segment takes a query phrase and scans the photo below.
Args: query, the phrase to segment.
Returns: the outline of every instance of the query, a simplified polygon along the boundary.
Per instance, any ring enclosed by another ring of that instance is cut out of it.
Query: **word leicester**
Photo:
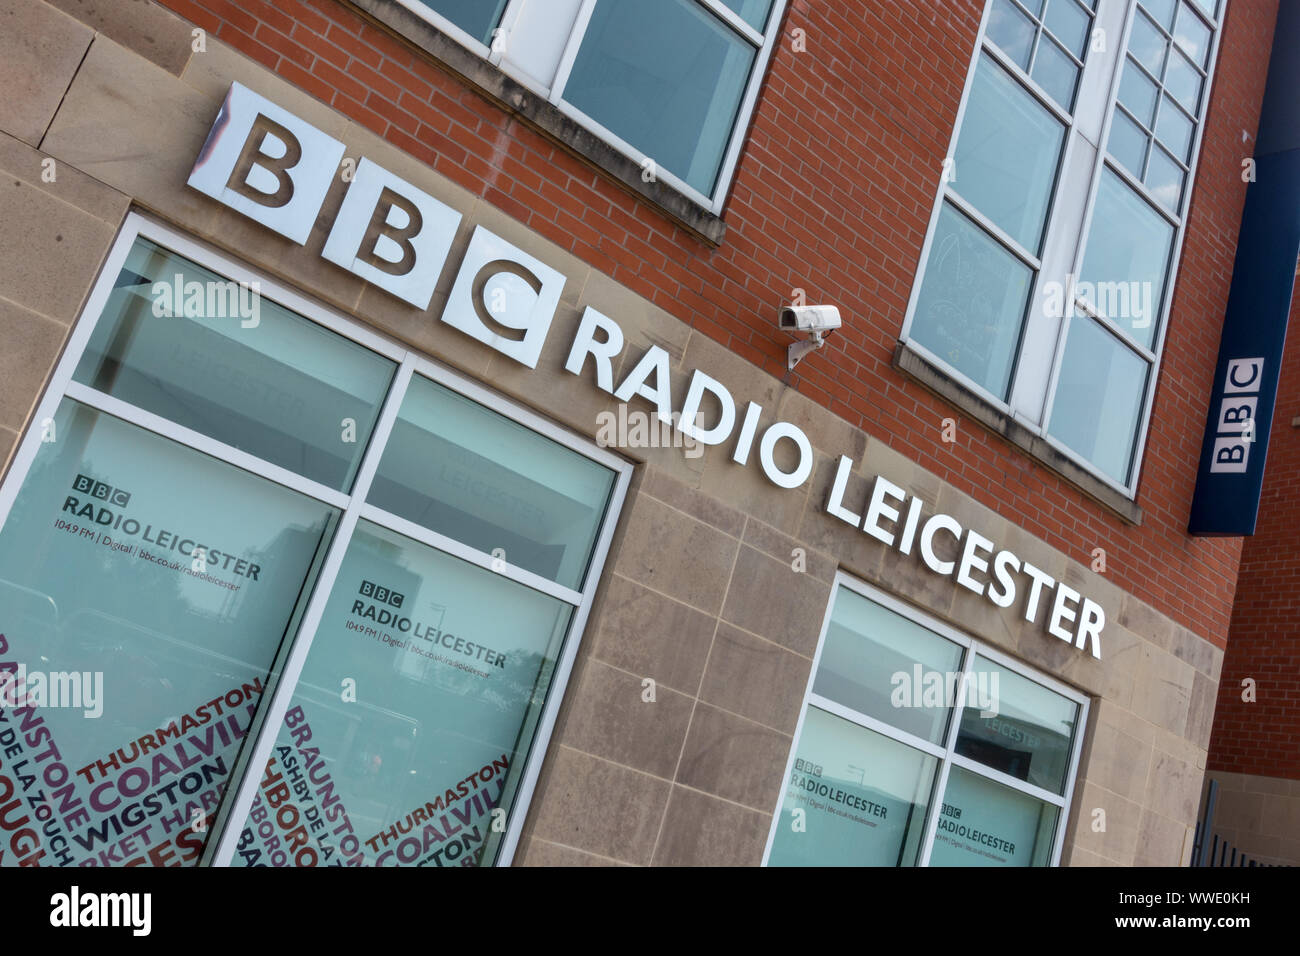
[[[1007,550],[996,550],[996,544],[972,529],[964,529],[954,517],[937,511],[921,522],[926,503],[881,476],[877,477],[863,516],[845,507],[843,500],[853,465],[851,458],[841,456],[826,507],[827,513],[855,527],[906,556],[917,546],[923,563],[935,574],[955,577],[956,583],[1002,608],[1010,608],[1016,600],[1019,583],[1029,585],[1023,613],[1025,621],[1036,624],[1040,605],[1051,606],[1046,618],[1048,633],[1082,650],[1087,644],[1093,657],[1100,659],[1100,635],[1106,621],[1102,606]],[[941,533],[950,537],[958,555],[950,560],[936,553],[936,540]],[[1053,595],[1047,603],[1041,599],[1047,594]]]
[[[335,180],[346,146],[238,83],[233,83],[188,181],[189,185],[304,246]],[[596,386],[625,406],[636,396],[650,403],[658,420],[702,446],[728,445],[733,462],[746,467],[754,458],[767,479],[780,488],[797,489],[811,478],[816,457],[805,431],[788,421],[765,421],[765,408],[751,400],[742,408],[725,385],[694,369],[679,408],[673,408],[672,355],[660,345],[651,344],[635,363],[621,361],[625,337],[618,322],[590,307],[585,307],[564,364],[565,372],[581,377],[591,360]],[[925,565],[1006,609],[1016,600],[1018,574],[1028,578],[1027,620],[1035,621],[1042,595],[1051,593],[1048,631],[1097,657],[1104,616],[1099,605],[1005,550],[993,553],[993,543],[941,513],[920,524],[922,502],[914,497],[901,517],[907,493],[879,477],[865,520],[845,507],[842,500],[852,462],[842,457],[827,511],[907,555],[918,542]],[[421,310],[429,308],[435,286],[454,241],[461,214],[366,158],[360,159],[325,241],[323,257]],[[562,274],[478,224],[473,232],[439,320],[529,368],[536,368],[567,282]],[[934,550],[935,538],[943,532],[963,541],[960,561],[942,560]],[[632,365],[619,382],[613,375],[618,365]],[[881,524],[901,522],[893,531]]]

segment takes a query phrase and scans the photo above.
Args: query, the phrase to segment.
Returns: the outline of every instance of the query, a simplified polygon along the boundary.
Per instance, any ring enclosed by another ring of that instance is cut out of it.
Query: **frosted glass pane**
[[[627,143],[704,194],[712,197],[756,55],[756,48],[693,0],[622,0],[618,3],[597,3],[562,95],[565,100]]]
[[[427,379],[414,376],[382,458],[368,499],[371,504],[487,553],[572,588],[580,590],[615,478],[613,471],[540,434]]]
[[[137,240],[118,276],[99,321],[73,376],[76,381],[328,486],[345,491],[350,488],[395,369],[394,362],[312,322],[262,296],[145,239]]]

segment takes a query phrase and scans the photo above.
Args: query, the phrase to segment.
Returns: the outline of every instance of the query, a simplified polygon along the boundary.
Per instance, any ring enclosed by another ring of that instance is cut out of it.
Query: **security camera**
[[[837,307],[829,305],[816,305],[814,306],[786,306],[781,309],[779,326],[782,330],[796,332],[809,332],[818,335],[839,328],[841,324],[841,317]]]
[[[793,343],[788,346],[787,363],[789,369],[793,369],[803,357],[825,345],[824,336],[841,327],[842,322],[838,308],[830,305],[817,305],[813,306],[785,306],[781,308],[779,316],[779,329],[796,333],[808,333],[808,340]]]

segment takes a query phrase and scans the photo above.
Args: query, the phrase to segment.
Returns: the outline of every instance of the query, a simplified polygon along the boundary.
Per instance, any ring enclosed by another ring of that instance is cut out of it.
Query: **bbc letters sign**
[[[906,555],[915,545],[926,568],[1006,609],[1023,596],[1025,620],[1043,625],[1049,634],[1099,658],[1105,615],[1100,605],[942,513],[922,519],[924,502],[878,476],[869,499],[853,509],[844,499],[853,461],[842,457],[824,510]],[[307,240],[343,155],[344,145],[235,82],[190,176],[189,185],[303,245]],[[679,410],[672,407],[671,357],[664,348],[652,344],[619,383],[613,374],[625,342],[616,320],[589,307],[583,312],[564,364],[567,373],[582,376],[590,360],[597,387],[625,404],[638,396],[653,405],[657,419],[704,446],[726,446],[734,462],[745,467],[754,457],[767,479],[782,489],[798,489],[810,479],[816,458],[805,432],[789,421],[765,421],[765,409],[753,401],[740,408],[726,385],[695,369]],[[460,224],[460,214],[369,160],[362,159],[328,235],[323,257],[420,309],[427,308]],[[567,279],[560,273],[479,225],[472,236],[440,320],[529,368],[536,368]],[[960,556],[952,561],[941,558],[934,547],[941,534],[952,538]]]
[[[187,184],[299,244],[305,244],[344,156],[345,145],[238,83],[233,83],[189,178]],[[361,159],[326,241],[322,256],[419,309],[427,309],[462,218],[458,212],[370,160]],[[535,368],[565,284],[565,276],[479,226],[475,232],[441,320],[531,368]]]

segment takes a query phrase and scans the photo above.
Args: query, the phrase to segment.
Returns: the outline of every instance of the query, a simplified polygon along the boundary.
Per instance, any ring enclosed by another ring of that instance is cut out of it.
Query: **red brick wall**
[[[1146,521],[1134,530],[1057,476],[893,370],[891,366],[972,51],[984,0],[900,0],[847,4],[793,0],[729,197],[724,243],[713,249],[399,40],[336,0],[161,0],[165,5],[282,75],[770,373],[785,378],[785,338],[773,332],[773,311],[798,286],[814,300],[837,302],[849,317],[846,327],[788,377],[790,384],[1069,555],[1086,563],[1097,546],[1107,551],[1108,575],[1163,612],[1222,645],[1227,635],[1240,541],[1190,539],[1185,530],[1244,195],[1241,133],[1256,130],[1278,0],[1232,0],[1228,17],[1139,494]],[[955,445],[940,442],[941,422],[957,416],[960,439]],[[806,30],[807,51],[794,53],[789,37],[796,26]]]
[[[1300,341],[1295,340],[1300,324],[1300,296],[1293,300],[1290,324],[1291,336],[1284,353],[1277,404],[1273,420],[1256,536],[1247,540],[1243,550],[1237,597],[1223,669],[1207,769],[1300,779],[1300,534],[1300,429],[1291,425],[1300,415]],[[1251,678],[1256,682],[1254,703],[1242,701],[1242,679]]]

